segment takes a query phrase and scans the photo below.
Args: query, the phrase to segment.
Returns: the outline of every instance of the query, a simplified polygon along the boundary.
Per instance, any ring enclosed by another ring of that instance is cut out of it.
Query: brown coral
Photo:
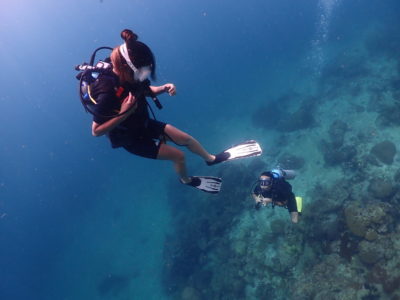
[[[360,237],[364,237],[367,231],[367,227],[368,225],[367,221],[361,213],[362,208],[361,208],[359,204],[354,204],[356,205],[347,206],[344,211],[345,213],[345,218],[347,226],[351,232],[355,235]]]
[[[377,232],[382,232],[382,230],[376,230],[383,228],[382,225],[387,225],[393,221],[387,211],[390,211],[391,205],[387,203],[378,201],[374,202],[370,202],[363,207],[358,203],[353,203],[345,207],[344,211],[346,224],[349,230],[355,235],[361,237],[366,238],[367,232],[370,230]],[[374,239],[374,233],[370,232],[368,235],[368,239]]]
[[[383,258],[384,254],[384,249],[382,249],[378,243],[374,243],[367,241],[362,241],[359,245],[359,257],[362,262],[368,265],[376,263],[378,261]]]
[[[394,157],[397,151],[395,144],[390,141],[386,140],[382,142],[377,144],[371,149],[371,153],[375,155],[380,161],[386,164],[392,164],[394,159]]]

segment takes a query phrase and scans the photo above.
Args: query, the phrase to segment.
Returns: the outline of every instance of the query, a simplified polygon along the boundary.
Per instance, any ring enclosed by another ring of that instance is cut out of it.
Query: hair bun
[[[121,33],[121,37],[126,43],[133,42],[137,41],[138,37],[134,32],[128,29],[124,29]]]

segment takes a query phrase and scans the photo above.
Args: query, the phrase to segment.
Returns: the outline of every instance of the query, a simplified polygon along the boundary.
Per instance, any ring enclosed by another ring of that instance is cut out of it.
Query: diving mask
[[[262,187],[267,187],[271,185],[272,183],[272,178],[267,178],[265,179],[261,179],[259,180],[261,188]]]
[[[151,73],[151,67],[149,66],[143,66],[145,67],[138,68],[136,72],[134,70],[134,79],[138,81],[142,82],[146,80],[150,77]]]
[[[134,74],[134,80],[142,82],[149,78],[151,74],[152,70],[150,65],[137,68],[135,66],[132,62],[129,57],[128,51],[126,43],[123,43],[119,48],[119,50],[121,54],[130,68],[133,70]]]

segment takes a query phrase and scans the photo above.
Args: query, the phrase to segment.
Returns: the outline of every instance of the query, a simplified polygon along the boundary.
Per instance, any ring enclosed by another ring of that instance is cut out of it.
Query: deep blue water
[[[321,23],[322,5],[331,5],[332,10],[326,30],[327,38],[318,43],[319,55],[329,55],[328,47],[340,47],[358,38],[369,23],[382,21],[391,26],[397,26],[400,8],[397,1],[360,0],[324,1],[309,0],[199,1],[114,1],[108,0],[34,1],[2,0],[0,15],[0,88],[0,108],[2,112],[0,130],[0,299],[92,299],[98,293],[101,280],[114,272],[114,259],[122,270],[124,249],[128,243],[133,249],[130,258],[129,278],[138,278],[137,291],[128,296],[116,293],[98,297],[122,299],[161,299],[162,288],[157,285],[164,236],[170,216],[165,203],[166,183],[174,179],[174,174],[170,164],[132,157],[121,150],[112,150],[105,138],[93,138],[90,132],[91,116],[85,113],[78,100],[74,66],[87,60],[96,47],[107,45],[113,47],[121,43],[118,33],[125,28],[131,28],[155,53],[158,65],[158,83],[174,82],[179,90],[176,98],[160,97],[166,109],[156,114],[160,119],[171,123],[195,136],[214,152],[227,144],[214,128],[216,120],[237,118],[237,128],[231,128],[230,136],[241,135],[240,115],[254,106],[247,99],[280,94],[300,76],[314,71],[322,61],[313,60],[313,42],[323,30]],[[189,169],[193,170],[198,160],[190,156]],[[293,62],[297,69],[290,69]]]

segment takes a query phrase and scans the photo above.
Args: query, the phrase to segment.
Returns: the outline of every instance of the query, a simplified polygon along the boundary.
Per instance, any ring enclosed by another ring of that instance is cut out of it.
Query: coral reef
[[[400,40],[398,35],[384,50],[381,44],[390,40],[389,34],[375,34],[366,37],[362,50],[357,47],[331,55],[311,93],[292,92],[267,103],[255,110],[252,116],[253,125],[266,135],[270,144],[263,158],[254,159],[247,164],[226,164],[219,175],[224,177],[224,189],[216,201],[203,195],[176,192],[171,186],[169,197],[174,216],[174,231],[165,243],[163,282],[172,299],[250,299],[298,300],[318,299],[347,300],[400,299],[400,169],[396,144],[400,122],[400,61],[396,49]],[[299,190],[306,200],[299,224],[293,225],[285,209],[264,208],[259,211],[253,210],[253,202],[249,196],[250,187],[261,171],[274,163],[284,168],[299,170],[299,174],[294,181],[294,191]],[[190,205],[176,205],[186,198],[191,198]]]
[[[344,122],[340,120],[335,120],[331,125],[328,131],[332,146],[337,148],[342,146],[344,142],[345,133],[348,131],[348,125]]]
[[[360,242],[359,247],[359,257],[362,262],[368,265],[370,265],[374,264],[380,260],[385,257],[384,256],[385,250],[380,243],[364,240]]]
[[[377,157],[381,162],[389,165],[393,163],[394,157],[397,151],[395,144],[390,141],[386,140],[384,141],[379,143],[373,146],[371,150],[371,153]]]
[[[310,128],[314,126],[316,122],[313,115],[314,111],[314,107],[312,103],[306,103],[298,109],[292,113],[288,113],[279,121],[277,129],[284,132],[290,132]]]
[[[377,125],[382,128],[393,126],[399,126],[400,124],[400,105],[398,104],[391,104],[389,105],[383,105],[380,107],[378,109],[379,114],[376,120]]]
[[[340,120],[336,120],[332,122],[328,130],[328,134],[329,140],[322,139],[321,141],[320,148],[324,158],[326,165],[331,166],[341,166],[346,167],[350,165],[357,164],[356,160],[358,152],[356,144],[345,144],[346,133],[349,132],[349,128],[347,124]],[[361,135],[360,138],[364,138]]]
[[[260,107],[253,113],[252,117],[253,123],[256,127],[260,127],[266,129],[272,129],[283,132],[291,132],[314,127],[316,123],[314,116],[315,110],[314,102],[315,98],[302,99],[300,95],[293,93],[295,94],[286,95],[279,98],[267,105]],[[292,104],[298,101],[302,104],[295,109],[291,110]]]
[[[329,166],[341,165],[342,164],[350,161],[357,156],[357,149],[353,146],[344,146],[340,148],[336,148],[333,144],[322,143],[322,150],[324,154],[324,159],[326,164]]]
[[[352,268],[351,265],[337,254],[331,254],[326,256],[323,262],[316,263],[307,273],[307,275],[299,276],[291,288],[294,299],[331,299],[335,300],[346,299],[361,299],[369,294],[367,289],[364,288],[362,277],[360,275],[360,270],[356,268]],[[318,284],[314,284],[314,282],[318,282]]]
[[[368,188],[369,191],[374,198],[384,199],[388,199],[392,197],[396,192],[396,188],[395,187],[390,180],[387,180],[379,178],[373,178],[370,182]]]
[[[392,221],[392,218],[389,214],[391,207],[389,203],[377,201],[372,201],[367,204],[362,205],[357,202],[351,202],[345,206],[344,213],[346,224],[351,233],[357,236],[365,238],[368,231],[371,236],[371,231],[380,232],[380,233],[388,231],[388,225],[390,225]]]
[[[386,185],[387,181],[372,176],[366,188],[356,192],[357,186],[349,185],[347,180],[343,178],[326,185],[316,185],[307,196],[313,199],[302,217],[302,223],[295,226],[275,214],[274,210],[265,210],[260,213],[251,210],[251,204],[237,199],[246,199],[246,192],[242,187],[250,185],[254,177],[250,176],[261,169],[262,162],[258,161],[248,165],[228,165],[220,174],[229,179],[228,188],[216,202],[197,200],[193,202],[192,212],[177,210],[176,223],[178,231],[168,238],[165,249],[164,286],[173,299],[262,299],[270,297],[274,299],[374,299],[399,296],[400,273],[394,266],[400,266],[400,225],[396,218],[400,202],[389,203],[387,199],[397,199],[398,193],[395,184]]]
[[[283,153],[278,159],[278,163],[281,168],[285,169],[289,169],[296,170],[300,169],[304,166],[305,162],[304,158],[294,155],[286,153]]]
[[[271,101],[266,105],[262,106],[255,110],[252,116],[252,120],[255,127],[258,127],[266,129],[277,129],[279,125],[280,120],[285,117],[286,111],[286,107],[290,107],[292,102],[296,100],[297,95],[285,95],[273,101]]]
[[[340,94],[347,93],[354,97],[358,96],[362,91],[360,83],[370,72],[366,63],[367,58],[363,56],[357,51],[353,52],[349,52],[344,55],[338,55],[330,60],[323,68],[319,84],[321,96],[328,99],[334,99],[340,96]]]

